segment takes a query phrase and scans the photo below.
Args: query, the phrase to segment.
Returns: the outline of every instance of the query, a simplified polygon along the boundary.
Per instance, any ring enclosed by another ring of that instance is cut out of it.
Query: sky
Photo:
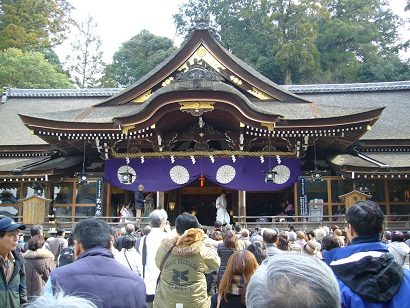
[[[183,40],[181,37],[175,37],[175,29],[172,16],[178,12],[178,6],[187,0],[118,0],[114,1],[110,0],[68,0],[76,9],[73,13],[73,18],[78,22],[84,21],[89,14],[97,24],[96,35],[100,36],[102,43],[102,50],[104,53],[104,61],[111,64],[113,54],[120,48],[121,44],[129,40],[134,36],[138,34],[141,30],[146,29],[153,34],[170,38],[178,48]],[[410,12],[403,12],[407,0],[391,0],[393,9],[396,13],[405,17],[410,18]],[[68,41],[56,49],[61,61],[64,61],[66,55],[70,52],[71,48]],[[406,39],[410,39],[410,34],[409,31],[402,33]]]
[[[143,29],[147,29],[151,33],[159,36],[163,36],[173,40],[175,36],[175,29],[172,16],[178,12],[178,5],[183,3],[185,0],[118,0],[114,1],[110,0],[68,0],[76,9],[73,13],[73,18],[78,22],[84,21],[89,14],[97,24],[95,31],[96,35],[100,36],[102,43],[102,50],[104,53],[104,61],[111,63],[113,54],[120,48],[121,44],[129,40]],[[69,41],[57,48],[57,52],[60,57],[64,57],[70,50]],[[177,37],[173,43],[179,47],[184,38]]]

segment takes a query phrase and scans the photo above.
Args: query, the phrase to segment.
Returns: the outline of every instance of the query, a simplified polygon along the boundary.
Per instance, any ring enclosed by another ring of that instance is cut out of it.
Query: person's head
[[[129,234],[126,234],[122,240],[122,247],[128,250],[128,249],[132,249],[135,245],[136,239],[133,235]]]
[[[125,226],[125,230],[126,234],[133,234],[135,231],[135,226],[132,224],[128,224]]]
[[[211,233],[211,238],[216,241],[222,241],[223,237],[222,232],[220,231],[215,231]]]
[[[208,235],[208,227],[205,225],[201,225],[201,229],[202,229],[205,235]]]
[[[163,209],[157,209],[153,211],[152,211],[149,216],[149,222],[152,228],[159,228],[164,227],[166,222],[168,218],[168,216],[165,210]]]
[[[385,231],[383,234],[383,240],[386,241],[391,240],[391,232],[389,231]]]
[[[247,286],[252,275],[258,266],[258,263],[255,257],[250,251],[245,250],[241,250],[233,253],[228,260],[226,269],[223,275],[219,286],[218,293],[225,299],[231,288],[232,282],[236,275],[241,277],[243,280],[243,286],[242,290],[241,299],[242,303],[245,304],[245,300],[246,290]]]
[[[228,224],[226,224],[224,230],[226,232],[230,230],[233,230],[232,225]]]
[[[296,233],[292,231],[287,233],[288,234],[288,238],[289,242],[293,242],[296,241]]]
[[[181,235],[187,230],[193,228],[199,228],[200,226],[199,221],[198,223],[197,217],[189,213],[185,212],[184,212],[177,217],[175,223],[176,230],[179,235]]]
[[[295,307],[318,308],[337,308],[341,307],[340,291],[335,277],[331,269],[324,262],[317,258],[313,258],[309,255],[284,252],[271,256],[268,260],[258,267],[252,276],[248,285],[246,295],[246,306],[249,308],[272,307],[292,308]]]
[[[309,241],[310,240],[315,239],[315,235],[314,230],[309,230],[311,231],[308,231],[306,235],[307,235]]]
[[[227,193],[225,189],[224,188],[221,192],[222,195],[226,196]]]
[[[99,307],[91,301],[87,299],[78,296],[65,294],[62,290],[58,290],[60,291],[54,295],[50,294],[46,294],[35,298],[35,300],[26,307],[35,308],[93,308]]]
[[[95,247],[100,246],[107,249],[110,249],[110,228],[108,224],[103,220],[94,218],[90,218],[81,221],[78,223],[74,230],[73,236],[75,241],[75,253],[77,257],[83,253],[83,252]]]
[[[233,226],[233,228],[236,233],[240,233],[242,228],[241,229],[241,225],[237,224]]]
[[[316,239],[319,242],[323,241],[322,240],[326,235],[326,231],[322,228],[319,228],[314,231]]]
[[[277,241],[277,234],[275,230],[267,228],[269,229],[265,229],[263,233],[263,241],[266,243],[276,243]]]
[[[57,231],[56,235],[59,236],[64,236],[65,234],[65,230],[63,229],[57,229]]]
[[[239,247],[238,241],[234,231],[232,230],[230,230],[226,232],[224,237],[223,240],[224,246],[229,249],[238,249]]]
[[[150,225],[147,225],[143,227],[142,231],[142,235],[147,235],[151,232],[152,228]]]
[[[242,229],[241,234],[241,238],[245,238],[245,239],[249,238],[249,230],[245,229]]]
[[[288,231],[290,232],[294,232],[295,230],[294,226],[291,224],[289,224],[288,227]]]
[[[216,220],[214,224],[214,228],[219,229],[222,227],[222,222],[218,220]]]
[[[144,189],[144,185],[140,184],[138,187],[138,190],[143,191]]]
[[[333,233],[334,235],[338,236],[342,236],[342,234],[343,234],[341,229],[335,229]]]
[[[298,240],[306,240],[306,236],[304,232],[302,231],[297,231],[296,234]]]
[[[259,265],[267,258],[267,254],[266,253],[262,248],[262,247],[256,244],[261,242],[254,242],[256,243],[252,243],[245,249],[251,252],[255,257]]]
[[[28,242],[28,249],[32,251],[36,251],[38,249],[42,248],[45,242],[44,237],[41,235],[35,235],[30,238]]]
[[[392,231],[391,234],[391,241],[394,242],[404,242],[405,238],[404,239],[404,234],[400,231]]]
[[[277,248],[284,251],[289,251],[289,238],[287,232],[283,231],[281,231],[278,236],[278,239]]]
[[[14,250],[18,247],[19,230],[26,230],[26,225],[16,223],[14,220],[8,217],[5,217],[0,220],[0,256],[6,257],[9,252]]]
[[[346,215],[346,219],[349,225],[349,229],[348,236],[350,240],[357,236],[372,235],[378,235],[382,233],[383,227],[384,214],[380,208],[375,202],[368,200],[364,201],[360,201],[351,206],[348,211]]]
[[[308,241],[304,244],[303,248],[303,252],[309,255],[313,255],[312,256],[316,255],[317,251],[317,247],[314,241]]]
[[[328,234],[322,239],[321,246],[321,251],[325,251],[323,250],[329,251],[335,248],[342,247],[343,245],[343,239],[338,236],[334,234]]]
[[[30,235],[32,236],[39,235],[39,234],[43,235],[43,226],[39,224],[35,224],[37,225],[33,225],[30,229]]]

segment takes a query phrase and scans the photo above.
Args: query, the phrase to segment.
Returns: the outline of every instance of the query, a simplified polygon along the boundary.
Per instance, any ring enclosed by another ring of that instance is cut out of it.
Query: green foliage
[[[46,60],[45,60],[44,55],[38,52],[24,52],[15,48],[10,48],[0,52],[0,67],[2,68],[0,71],[0,84],[4,87],[27,88],[73,88],[73,87],[67,76],[57,71],[55,67]]]
[[[68,69],[73,83],[80,88],[93,88],[101,86],[100,78],[101,78],[104,71],[105,65],[103,61],[103,53],[101,50],[101,41],[99,37],[93,34],[93,32],[97,26],[92,17],[88,16],[85,21],[77,25],[78,34],[75,42],[71,44],[72,52],[66,59],[68,64]]]
[[[51,47],[61,43],[65,38],[71,22],[70,16],[72,7],[67,1],[63,0],[2,0],[0,4],[1,5],[0,22],[0,50],[4,50],[8,48],[16,48],[26,50]]]
[[[113,62],[110,68],[110,73],[119,86],[127,86],[136,81],[147,73],[177,50],[170,39],[153,35],[148,30],[142,30],[141,32],[133,37],[128,41],[122,44],[118,51],[113,55]]]
[[[318,1],[304,0],[188,0],[174,17],[174,21],[179,33],[186,33],[199,20],[210,20],[219,31],[222,41],[231,52],[277,83],[353,82],[358,81],[363,66],[369,65],[397,55],[398,51],[407,46],[399,44],[398,28],[403,25],[403,21],[390,10],[389,0],[322,0]]]
[[[377,59],[374,61],[368,62],[362,65],[358,75],[358,82],[370,82],[377,81],[379,82],[396,81],[410,80],[410,63],[408,62],[406,63],[401,61],[397,56],[394,55],[379,59]]]

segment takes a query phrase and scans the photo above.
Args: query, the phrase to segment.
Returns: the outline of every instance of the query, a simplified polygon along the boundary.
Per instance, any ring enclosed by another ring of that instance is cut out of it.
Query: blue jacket
[[[146,294],[145,285],[142,279],[136,274],[115,260],[111,252],[103,247],[97,246],[80,255],[78,259],[72,263],[56,269],[51,273],[51,281],[54,293],[58,292],[59,288],[63,289],[65,293],[82,296],[92,301],[100,307],[114,307],[123,308],[136,307],[134,308],[146,307]]]
[[[382,242],[377,242],[377,238],[370,236],[362,236],[354,239],[350,246],[333,249],[329,251],[324,251],[325,262],[331,267],[335,274],[339,285],[343,307],[352,307],[356,308],[367,307],[383,308],[388,307],[410,307],[410,271],[395,262],[393,256]]]
[[[143,194],[140,190],[137,190],[135,194],[135,209],[144,209],[144,200],[145,198]]]

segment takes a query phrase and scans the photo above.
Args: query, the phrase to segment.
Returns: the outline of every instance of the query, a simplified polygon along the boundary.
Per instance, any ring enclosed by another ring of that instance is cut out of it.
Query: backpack
[[[67,247],[62,249],[58,260],[58,267],[59,267],[72,263],[74,260],[74,249],[71,247]]]

